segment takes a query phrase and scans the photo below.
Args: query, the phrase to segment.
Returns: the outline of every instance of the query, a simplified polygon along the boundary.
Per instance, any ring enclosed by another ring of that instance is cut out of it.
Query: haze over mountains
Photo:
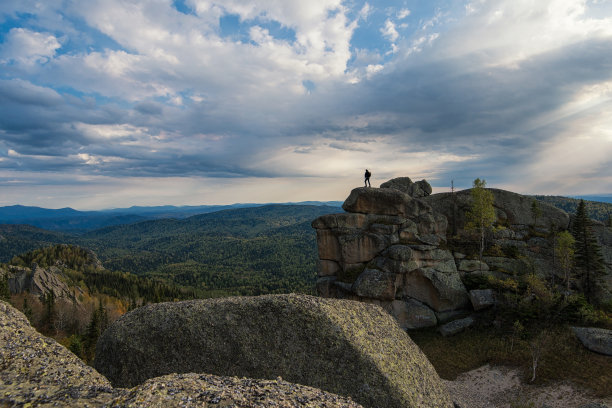
[[[180,219],[199,214],[210,213],[223,210],[263,206],[267,204],[245,203],[237,203],[229,205],[174,206],[170,205],[160,206],[134,206],[127,208],[118,208],[95,211],[81,211],[70,208],[50,209],[38,207],[17,205],[0,207],[0,224],[24,224],[54,231],[83,232],[114,225],[120,225],[155,219],[172,218]],[[343,202],[337,201],[324,202],[316,201],[308,201],[296,203],[282,203],[288,205],[307,205],[340,207]]]

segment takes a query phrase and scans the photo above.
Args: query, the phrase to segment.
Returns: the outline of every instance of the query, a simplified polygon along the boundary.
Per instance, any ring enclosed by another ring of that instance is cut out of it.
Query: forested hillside
[[[0,225],[0,261],[6,262],[18,254],[56,243],[72,243],[93,250],[107,269],[114,271],[130,272],[138,275],[161,279],[167,282],[194,288],[199,297],[246,294],[298,292],[314,293],[316,248],[315,237],[310,226],[311,221],[321,215],[340,211],[337,207],[293,205],[271,205],[266,206],[227,210],[180,219],[163,219],[105,228],[82,235],[73,235],[50,232],[27,226]]]
[[[560,196],[551,196],[535,195],[534,197],[538,200],[547,203],[563,210],[570,214],[574,214],[581,199],[577,199]],[[603,222],[608,222],[609,218],[612,214],[612,203],[608,203],[602,202],[585,200],[587,212],[590,218]]]

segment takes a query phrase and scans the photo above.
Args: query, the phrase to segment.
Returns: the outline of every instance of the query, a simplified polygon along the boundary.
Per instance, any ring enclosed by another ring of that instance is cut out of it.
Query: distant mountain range
[[[149,220],[169,218],[182,219],[195,215],[215,212],[224,210],[264,206],[269,204],[241,203],[227,205],[177,206],[134,206],[127,208],[119,208],[95,211],[81,211],[70,208],[54,209],[17,205],[0,207],[0,224],[25,224],[52,231],[62,231],[74,233],[81,233],[109,226],[129,224]],[[316,200],[296,203],[284,203],[280,205],[307,205],[341,207],[342,202],[338,201],[321,202]]]

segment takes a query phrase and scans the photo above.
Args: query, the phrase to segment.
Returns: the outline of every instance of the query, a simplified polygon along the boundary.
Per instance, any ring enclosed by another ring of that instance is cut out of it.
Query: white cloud
[[[411,14],[411,11],[409,9],[403,8],[397,13],[397,17],[400,21],[401,20],[407,17]]]
[[[384,37],[388,39],[392,42],[396,41],[399,37],[399,33],[397,32],[395,24],[391,21],[392,20],[387,19],[384,26],[380,30]]]
[[[56,50],[62,46],[54,35],[37,32],[22,28],[12,28],[9,32],[5,41],[0,48],[0,62],[16,61],[26,65],[32,65],[36,63],[45,63],[56,54]]]

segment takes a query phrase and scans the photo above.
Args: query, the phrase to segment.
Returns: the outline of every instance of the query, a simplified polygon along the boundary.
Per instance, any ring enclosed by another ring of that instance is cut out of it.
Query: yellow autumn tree
[[[493,225],[496,220],[495,210],[493,205],[494,199],[492,192],[486,189],[486,181],[478,178],[473,181],[473,187],[471,190],[471,195],[472,201],[471,206],[466,215],[467,222],[466,229],[476,231],[479,235],[479,260],[481,263],[485,244],[485,234]]]

